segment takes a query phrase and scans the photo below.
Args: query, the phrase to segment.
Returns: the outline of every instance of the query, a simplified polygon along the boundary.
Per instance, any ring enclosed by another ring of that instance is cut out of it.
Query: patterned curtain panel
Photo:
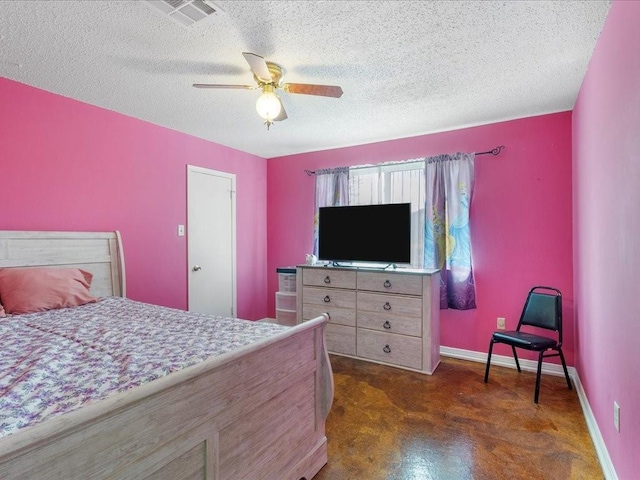
[[[344,206],[349,204],[349,167],[340,167],[342,168],[320,170],[316,171],[315,184],[315,211],[313,223],[313,254],[318,256],[319,211],[320,207],[333,206]]]
[[[441,155],[426,159],[426,191],[424,261],[425,268],[441,268],[441,294],[440,305],[442,309],[449,308],[464,310],[476,308],[469,221],[469,209],[473,193],[474,173],[474,154],[457,153],[450,155]]]

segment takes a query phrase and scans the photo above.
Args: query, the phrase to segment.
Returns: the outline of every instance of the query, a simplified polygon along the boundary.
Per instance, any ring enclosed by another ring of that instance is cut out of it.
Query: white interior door
[[[236,264],[235,239],[236,235],[235,206],[235,175],[192,166],[187,166],[188,216],[187,234],[188,238],[188,301],[189,311],[226,316],[236,316]]]

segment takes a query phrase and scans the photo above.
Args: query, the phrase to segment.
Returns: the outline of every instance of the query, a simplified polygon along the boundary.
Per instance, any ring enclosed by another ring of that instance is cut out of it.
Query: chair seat
[[[515,347],[531,350],[544,350],[548,348],[552,348],[557,347],[557,341],[551,338],[520,331],[497,331],[493,333],[493,339],[494,341],[511,345]]]

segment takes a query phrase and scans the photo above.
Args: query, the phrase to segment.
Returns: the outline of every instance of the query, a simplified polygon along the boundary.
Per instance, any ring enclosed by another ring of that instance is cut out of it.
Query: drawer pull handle
[[[387,311],[391,310],[391,304],[390,306],[389,302],[387,302],[383,305],[383,309]]]
[[[326,284],[330,284],[331,282],[330,277],[327,275],[324,280],[325,285]]]
[[[386,353],[390,353],[391,351],[390,347],[388,346],[390,345],[385,345],[385,348],[384,346],[383,351]]]
[[[326,295],[323,300],[324,300],[325,303],[329,303],[330,302],[330,298],[329,295]]]
[[[391,326],[389,321],[385,321],[385,323],[383,325],[384,328],[387,329],[391,329]]]
[[[391,282],[389,280],[385,280],[384,284],[382,285],[386,288],[391,288]]]

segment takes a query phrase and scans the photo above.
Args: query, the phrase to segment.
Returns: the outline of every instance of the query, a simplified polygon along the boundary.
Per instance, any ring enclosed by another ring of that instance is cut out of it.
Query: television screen
[[[393,204],[329,207],[320,207],[319,212],[319,231],[318,258],[324,260],[350,262],[403,263],[410,263],[411,235],[411,211],[409,203]]]

